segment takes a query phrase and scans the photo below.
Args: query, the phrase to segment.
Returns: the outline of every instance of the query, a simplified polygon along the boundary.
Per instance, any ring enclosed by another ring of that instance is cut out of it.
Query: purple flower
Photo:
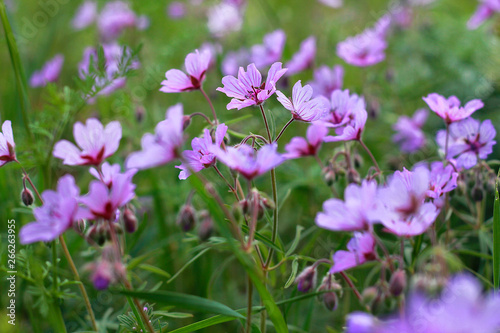
[[[350,94],[348,90],[340,91],[342,90],[336,90],[330,95],[331,108],[330,112],[322,119],[317,122],[331,128],[336,128],[347,125],[354,118],[354,114],[361,110],[365,110],[366,108],[365,102],[363,98],[355,94]]]
[[[135,195],[135,186],[132,182],[132,178],[135,172],[129,172],[125,173],[113,174],[112,184],[109,188],[106,184],[100,181],[95,180],[90,183],[88,194],[80,198],[80,202],[88,207],[94,219],[101,218],[111,221],[115,219],[118,209],[130,201]]]
[[[403,152],[410,153],[414,152],[420,149],[425,146],[426,140],[425,135],[421,128],[422,128],[428,116],[428,110],[424,109],[420,109],[415,112],[412,118],[405,116],[401,116],[393,127],[393,129],[398,132],[393,136],[393,141],[398,144]]]
[[[349,64],[360,67],[364,67],[371,66],[385,60],[385,54],[384,52],[387,47],[386,41],[375,31],[371,29],[368,29],[360,34],[353,37],[349,37],[345,41],[341,42],[337,45],[337,55]]]
[[[245,66],[249,63],[250,55],[249,51],[245,48],[241,48],[240,50],[232,52],[228,52],[224,59],[222,60],[221,69],[223,75],[237,75],[239,67]]]
[[[443,205],[443,194],[447,193],[453,190],[457,187],[457,179],[459,174],[455,171],[454,167],[450,164],[444,166],[443,162],[439,161],[432,163],[430,173],[429,188],[426,193],[427,197],[433,199],[434,204],[440,209]]]
[[[375,221],[373,212],[376,212],[377,200],[377,185],[375,181],[368,181],[364,180],[361,185],[351,184],[345,189],[344,197],[344,201],[337,199],[329,199],[323,203],[323,212],[319,212],[316,217],[315,222],[319,227],[335,231],[356,231],[369,230]]]
[[[329,102],[325,97],[321,96],[315,98],[311,100],[314,91],[310,85],[305,85],[303,88],[300,80],[296,82],[293,88],[291,99],[286,97],[282,92],[276,91],[278,101],[288,110],[291,111],[293,119],[305,122],[310,122],[319,120],[326,116],[329,110]]]
[[[339,250],[334,253],[333,258],[333,265],[329,272],[333,274],[355,267],[364,263],[367,261],[375,260],[377,256],[375,250],[375,239],[371,234],[367,233],[355,232],[353,238],[348,242],[347,247],[348,251]]]
[[[320,125],[310,125],[308,129],[307,128],[306,138],[300,137],[296,137],[292,138],[290,142],[284,147],[287,153],[283,155],[286,159],[290,159],[297,158],[305,156],[313,156],[317,155],[322,143],[324,138],[327,134],[329,130],[325,127]]]
[[[207,25],[209,30],[214,36],[219,38],[224,36],[231,32],[240,31],[243,21],[243,11],[241,7],[237,5],[223,2],[219,4],[209,8],[207,13],[208,19]]]
[[[265,173],[281,164],[285,159],[283,156],[277,153],[277,143],[265,145],[257,151],[247,144],[243,144],[237,147],[227,147],[226,151],[223,150],[217,147],[213,147],[212,151],[220,161],[228,166],[229,168],[237,171],[249,180]]]
[[[166,72],[166,80],[162,81],[160,91],[167,93],[173,93],[196,90],[200,88],[205,78],[205,74],[209,66],[211,58],[211,54],[206,50],[200,53],[197,49],[195,52],[188,54],[185,59],[185,68],[188,75],[177,69],[172,69]]]
[[[264,36],[263,40],[263,44],[255,45],[251,48],[251,52],[250,61],[254,63],[259,70],[274,63],[280,60],[282,55],[286,39],[286,36],[283,30],[277,30]]]
[[[207,168],[214,165],[216,161],[216,157],[212,152],[212,146],[220,147],[223,141],[228,128],[224,123],[217,126],[215,134],[215,144],[213,141],[209,129],[204,129],[204,138],[194,138],[192,141],[192,150],[187,150],[182,153],[183,158],[188,165],[187,167],[183,162],[180,166],[175,167],[182,170],[179,175],[179,179],[187,179],[191,173],[190,169],[193,171],[198,172],[205,168]]]
[[[88,170],[92,175],[103,183],[109,188],[111,188],[117,176],[121,174],[121,168],[119,164],[115,164],[111,165],[107,162],[105,162],[101,165],[100,170],[92,167]],[[130,169],[125,172],[125,174],[131,177],[138,171],[135,169]]]
[[[10,120],[5,120],[2,125],[2,131],[0,134],[0,167],[4,165],[9,162],[16,161],[15,146],[11,122]]]
[[[57,81],[63,65],[64,61],[64,55],[58,54],[44,65],[41,70],[35,71],[32,75],[30,79],[30,86],[35,87],[40,87],[45,86],[49,82],[53,82]]]
[[[496,131],[490,120],[486,120],[481,123],[477,120],[470,118],[465,119],[451,124],[449,128],[450,134],[447,159],[456,158],[456,164],[457,168],[462,168],[469,169],[477,164],[478,159],[485,159],[491,153],[496,142],[494,139],[496,135]],[[437,133],[437,142],[441,149],[445,151],[446,137],[446,131],[442,130]]]
[[[337,136],[329,136],[325,137],[324,141],[327,142],[350,141],[355,140],[357,141],[361,140],[362,133],[366,123],[367,117],[367,111],[363,109],[355,109],[350,116],[350,121],[343,127],[339,127],[335,129]]]
[[[96,19],[97,15],[97,3],[94,1],[87,1],[86,1],[78,7],[75,17],[73,18],[72,25],[75,30],[81,30],[87,27],[93,23]]]
[[[390,14],[386,14],[379,18],[375,25],[371,30],[375,32],[376,35],[385,40],[388,34],[390,27],[391,27],[392,19]]]
[[[434,222],[440,212],[433,203],[425,202],[427,192],[430,186],[430,174],[428,169],[423,166],[419,166],[412,171],[404,170],[395,172],[393,176],[388,180],[388,185],[379,190],[378,197],[380,204],[383,207],[375,214],[388,231],[399,236],[413,236],[421,234],[427,230],[430,225]]]
[[[433,111],[440,117],[448,124],[467,118],[471,115],[477,110],[483,107],[484,105],[481,100],[477,99],[472,100],[467,103],[464,107],[460,107],[460,101],[456,96],[452,96],[447,99],[439,94],[433,93],[422,99],[428,104],[428,105],[432,111]]]
[[[74,176],[66,175],[59,179],[57,187],[57,191],[48,190],[43,192],[42,195],[44,202],[43,206],[34,209],[34,215],[37,222],[32,222],[22,227],[19,234],[21,244],[28,244],[39,241],[49,242],[55,239],[72,226],[73,223],[81,219],[92,217],[87,210],[79,206],[77,200],[80,190],[75,184]]]
[[[344,70],[342,66],[338,65],[335,66],[331,69],[324,65],[314,70],[314,80],[308,83],[313,87],[313,96],[321,95],[325,97],[330,98],[332,93],[336,90],[341,89],[343,84]]]
[[[137,16],[129,7],[128,3],[121,1],[114,1],[106,3],[97,20],[97,25],[102,39],[106,41],[113,41],[119,37],[123,30],[130,27],[135,27],[137,20]]]
[[[131,153],[126,160],[126,165],[127,169],[135,168],[140,169],[145,169],[155,167],[169,162],[179,156],[178,149],[183,145],[183,109],[182,104],[176,104],[168,109],[166,115],[166,119],[157,124],[154,135],[149,133],[144,135],[141,140],[142,150],[140,151]]]
[[[223,77],[222,84],[225,86],[217,88],[217,91],[225,93],[228,97],[233,98],[227,106],[228,110],[235,108],[239,110],[245,107],[262,104],[266,100],[276,91],[276,83],[287,70],[286,68],[282,70],[282,64],[278,62],[272,65],[269,71],[265,84],[262,84],[262,76],[253,63],[248,65],[246,73],[242,67],[239,68],[238,79],[230,75]]]
[[[500,320],[497,309],[500,305],[500,298],[492,293],[486,296],[482,296],[482,286],[478,281],[469,275],[461,274],[453,277],[437,298],[433,296],[428,297],[418,290],[410,293],[404,312],[397,316],[384,321],[378,320],[371,315],[359,312],[355,312],[348,317],[346,333],[390,333],[394,332],[415,333],[446,333],[469,332],[494,333],[500,329]]]
[[[327,6],[334,8],[338,8],[342,6],[343,4],[343,0],[317,0],[321,3]]]
[[[179,1],[174,1],[169,4],[167,8],[167,13],[170,18],[176,20],[176,19],[180,19],[184,17],[186,13],[186,8],[185,4]]]
[[[85,125],[79,122],[75,123],[73,131],[74,137],[78,147],[66,140],[62,140],[56,143],[53,153],[54,157],[62,159],[64,164],[69,165],[99,165],[102,161],[116,152],[118,148],[122,135],[122,129],[119,121],[112,121],[104,128],[100,121],[94,118],[89,118]]]
[[[299,51],[293,55],[291,60],[285,65],[288,69],[287,76],[291,76],[311,67],[313,65],[316,54],[316,39],[314,36],[310,36],[301,43]]]
[[[476,11],[467,23],[467,26],[470,30],[478,28],[482,23],[490,17],[496,12],[500,12],[500,0],[480,0],[481,4],[480,3]]]

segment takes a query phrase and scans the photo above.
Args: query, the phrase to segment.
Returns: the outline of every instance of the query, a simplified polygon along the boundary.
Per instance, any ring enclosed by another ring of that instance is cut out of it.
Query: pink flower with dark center
[[[193,150],[187,150],[182,153],[183,159],[189,165],[187,166],[183,163],[175,168],[182,169],[179,175],[179,179],[187,179],[192,171],[197,172],[214,165],[216,161],[216,156],[211,152],[212,146],[220,147],[223,141],[228,128],[224,123],[217,126],[215,134],[215,144],[213,141],[209,129],[204,129],[204,138],[194,138],[192,141],[192,146]]]
[[[316,54],[316,39],[314,36],[310,36],[305,40],[301,43],[299,51],[293,55],[291,60],[285,65],[288,69],[287,76],[290,76],[298,73],[313,66]]]
[[[247,144],[243,144],[237,147],[227,147],[225,151],[218,147],[213,147],[212,151],[216,156],[218,160],[225,164],[231,169],[235,170],[249,180],[250,180],[273,169],[283,162],[284,162],[285,158],[277,152],[277,143],[265,145],[257,151]]]
[[[326,136],[324,140],[326,142],[351,141],[357,141],[361,140],[362,133],[364,129],[367,119],[367,111],[363,109],[355,109],[350,116],[350,120],[345,126],[336,128],[335,131],[337,135],[335,136]]]
[[[310,122],[319,120],[325,117],[329,110],[329,101],[325,97],[321,96],[315,98],[311,100],[314,91],[310,85],[305,85],[303,88],[299,79],[293,87],[292,98],[287,98],[281,91],[276,91],[278,101],[288,110],[291,111],[293,119],[305,122]]]
[[[39,87],[46,86],[48,82],[55,82],[59,77],[64,61],[64,55],[58,54],[44,65],[41,70],[37,71],[33,73],[30,79],[30,86],[35,87]]]
[[[10,120],[5,120],[2,125],[2,131],[0,134],[0,167],[4,165],[9,162],[16,161],[15,146],[11,122]]]
[[[448,124],[464,119],[472,115],[476,111],[484,106],[483,102],[479,99],[475,99],[468,102],[465,106],[461,107],[460,104],[460,100],[456,96],[452,96],[447,99],[439,94],[433,93],[422,99],[428,104],[428,105],[432,111],[433,111],[440,117]]]
[[[73,131],[74,137],[78,147],[66,140],[62,140],[56,143],[53,153],[54,157],[62,159],[64,164],[69,165],[98,165],[104,160],[116,152],[118,148],[122,135],[122,129],[119,121],[112,121],[104,128],[100,121],[94,118],[89,118],[85,125],[79,122],[75,123]]]
[[[148,133],[143,136],[141,141],[142,149],[141,151],[131,153],[126,160],[126,169],[134,168],[141,169],[147,169],[168,163],[179,156],[179,151],[184,141],[183,132],[183,108],[181,103],[168,108],[165,120],[158,123],[155,129],[155,134]]]
[[[67,230],[78,220],[93,217],[88,210],[79,206],[77,199],[80,192],[72,175],[66,175],[59,179],[57,187],[57,191],[48,190],[43,192],[42,195],[44,202],[43,206],[34,209],[34,215],[37,222],[32,222],[22,227],[19,234],[21,244],[28,244],[40,241],[48,242],[54,240]]]
[[[443,162],[439,161],[431,163],[429,190],[426,193],[427,197],[432,199],[434,204],[439,208],[443,207],[444,201],[444,194],[449,192],[453,190],[457,187],[457,179],[459,175],[451,164],[444,166]]]
[[[177,69],[172,69],[166,72],[166,80],[162,81],[160,91],[167,93],[173,93],[189,91],[200,89],[205,77],[206,72],[210,64],[211,56],[210,52],[206,49],[200,53],[197,49],[192,53],[188,54],[185,59],[185,68],[188,75]]]
[[[265,83],[262,83],[262,76],[253,63],[248,65],[246,73],[242,67],[239,68],[238,79],[231,75],[225,76],[222,80],[222,84],[225,86],[217,88],[217,90],[224,93],[229,97],[233,98],[231,102],[226,106],[228,110],[235,108],[239,110],[245,107],[262,104],[266,100],[276,91],[276,83],[287,70],[286,68],[282,70],[282,64],[278,62],[272,65],[269,71]]]
[[[132,182],[132,178],[135,172],[128,172],[126,173],[119,173],[114,175],[111,186],[109,187],[101,181],[93,180],[89,186],[89,192],[87,195],[80,197],[80,202],[88,207],[94,219],[102,218],[109,221],[115,220],[118,209],[130,201],[135,195],[134,191],[136,186]]]
[[[328,66],[323,65],[315,70],[313,76],[314,80],[308,83],[313,87],[313,96],[321,95],[327,98],[330,98],[333,92],[342,88],[343,83],[344,71],[343,67],[339,65],[334,66],[331,70]]]
[[[377,183],[374,181],[368,181],[364,180],[361,185],[351,184],[345,189],[344,200],[335,199],[329,199],[323,203],[323,212],[319,212],[316,216],[315,222],[319,227],[335,231],[361,231],[371,229],[371,225],[378,221],[374,213],[377,208]]]
[[[254,63],[259,70],[274,63],[280,60],[282,55],[286,39],[286,36],[283,30],[277,30],[264,36],[263,40],[263,44],[255,45],[251,48],[251,52],[250,61]]]
[[[368,261],[376,260],[377,256],[375,249],[375,239],[371,234],[367,233],[355,232],[353,237],[347,245],[348,251],[339,250],[334,253],[333,258],[334,263],[330,271],[332,274],[344,271],[351,268],[358,266]]]
[[[121,174],[121,168],[119,164],[115,164],[111,165],[107,162],[105,162],[101,165],[100,170],[92,167],[88,171],[96,178],[105,184],[108,188],[112,187],[114,181],[119,174]],[[127,175],[131,177],[138,171],[135,169],[131,169],[123,173]]]
[[[336,128],[344,126],[354,119],[354,114],[360,110],[366,110],[366,105],[364,99],[355,94],[350,94],[348,90],[340,91],[342,90],[336,90],[330,95],[331,111],[325,115],[326,116],[317,122],[327,127]]]
[[[284,147],[287,152],[283,156],[288,159],[298,158],[300,157],[317,155],[322,143],[324,138],[327,134],[329,130],[325,127],[320,125],[310,125],[308,129],[307,128],[306,138],[300,137],[296,137],[292,138],[290,142]]]

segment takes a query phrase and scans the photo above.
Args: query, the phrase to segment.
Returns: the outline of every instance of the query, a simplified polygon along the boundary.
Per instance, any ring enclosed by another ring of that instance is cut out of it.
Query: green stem
[[[269,143],[271,143],[273,141],[272,138],[270,131],[270,130],[266,115],[262,105],[260,105],[260,108],[261,112],[265,125],[266,130],[267,132]]]
[[[253,286],[250,276],[248,276],[247,304],[247,316],[246,331],[247,333],[251,333],[251,326],[252,306]]]

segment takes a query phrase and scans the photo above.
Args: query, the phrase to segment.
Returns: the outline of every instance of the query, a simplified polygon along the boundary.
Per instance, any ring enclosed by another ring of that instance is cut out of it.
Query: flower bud
[[[347,179],[349,184],[353,183],[360,184],[361,180],[359,173],[355,170],[354,169],[350,169],[347,174]]]
[[[34,200],[34,198],[33,194],[29,189],[25,188],[22,190],[21,197],[22,201],[25,206],[29,206],[33,204]]]
[[[97,266],[93,275],[92,276],[92,281],[94,285],[94,287],[98,290],[104,290],[108,288],[110,283],[113,281],[113,275],[111,269],[111,265],[106,261],[101,261]]]
[[[325,167],[322,172],[323,172],[323,177],[325,182],[328,186],[332,186],[334,183],[336,179],[336,175],[335,171],[327,167]]]
[[[134,214],[132,210],[127,207],[126,207],[123,214],[123,218],[125,230],[129,233],[131,233],[135,232],[137,228],[138,222],[136,215]]]
[[[137,122],[141,123],[144,118],[145,112],[145,108],[142,106],[138,106],[137,105],[135,114]]]
[[[396,270],[398,271],[394,272],[391,278],[389,285],[389,290],[392,295],[397,297],[397,296],[401,295],[406,287],[406,274],[404,270]]]
[[[316,268],[313,266],[308,266],[298,275],[295,281],[297,284],[297,289],[302,292],[307,292],[314,288],[316,284],[316,280],[317,274]]]
[[[183,130],[184,130],[190,125],[191,121],[191,116],[187,115],[184,115],[183,118]]]
[[[201,219],[201,223],[198,231],[198,235],[201,241],[205,241],[209,239],[213,232],[213,221],[210,215],[207,211],[203,211],[200,215]]]
[[[354,168],[358,169],[359,168],[363,166],[363,159],[360,154],[357,153],[353,155],[353,160]]]
[[[372,99],[368,104],[368,110],[367,108],[368,114],[368,116],[372,119],[376,119],[380,113],[380,104],[377,99]]]
[[[329,292],[322,295],[322,297],[323,303],[328,310],[333,311],[337,308],[338,302],[337,296],[335,292]]]
[[[341,287],[336,281],[333,274],[328,273],[323,279],[318,291],[331,291],[326,293],[319,296],[325,306],[328,310],[333,311],[337,308],[338,300],[335,290],[341,290]]]
[[[379,292],[377,288],[373,286],[372,286],[363,290],[362,295],[362,303],[369,306],[373,303],[375,302],[379,295]]]
[[[177,224],[181,227],[184,232],[187,232],[193,229],[195,225],[196,221],[195,211],[193,207],[189,204],[187,204],[182,207],[180,212],[177,218]]]

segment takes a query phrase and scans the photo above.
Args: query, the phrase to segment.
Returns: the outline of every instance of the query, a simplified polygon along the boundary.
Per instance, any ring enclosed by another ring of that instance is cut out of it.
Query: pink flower
[[[342,66],[338,65],[334,66],[332,69],[324,65],[314,70],[314,80],[308,83],[313,87],[313,96],[321,95],[327,98],[330,98],[332,93],[336,90],[341,89],[343,84],[344,70]]]
[[[78,147],[66,140],[62,140],[55,144],[53,153],[54,157],[62,159],[64,164],[69,165],[99,165],[102,161],[116,152],[118,148],[122,135],[122,129],[119,121],[112,121],[104,128],[100,121],[94,118],[89,118],[85,125],[79,122],[75,123],[73,131],[74,137]]]
[[[320,125],[310,125],[307,131],[306,136],[307,140],[302,137],[296,137],[292,138],[290,142],[284,147],[287,153],[283,155],[285,158],[290,159],[297,158],[305,156],[313,156],[317,154],[320,148],[324,138],[327,134],[329,130],[325,127]]]
[[[444,194],[449,192],[453,190],[457,187],[457,179],[459,175],[451,164],[444,166],[443,162],[439,161],[431,163],[429,187],[426,193],[427,197],[433,199],[434,204],[439,208],[443,207],[444,201]]]
[[[77,12],[74,18],[73,17],[72,25],[75,30],[81,30],[87,27],[93,23],[96,19],[97,15],[97,3],[94,1],[87,1],[86,1],[78,7]]]
[[[232,52],[228,52],[225,57],[222,61],[221,68],[223,75],[237,75],[239,67],[245,66],[249,63],[250,55],[249,50],[242,48],[237,51]]]
[[[339,127],[335,129],[337,136],[326,136],[324,140],[326,142],[351,141],[353,140],[357,141],[361,140],[362,133],[364,129],[366,123],[367,117],[367,111],[363,109],[356,109],[351,113],[349,122],[343,127]]]
[[[64,55],[58,54],[44,65],[41,70],[35,71],[32,75],[30,79],[30,86],[35,87],[40,87],[45,86],[49,82],[55,82],[59,77],[64,61]]]
[[[404,152],[411,153],[416,151],[420,149],[425,145],[426,141],[425,135],[421,128],[422,128],[427,118],[428,114],[428,109],[420,109],[415,112],[412,118],[405,116],[401,116],[393,127],[397,132],[393,137],[393,142],[394,142],[400,145],[400,149]]]
[[[207,13],[208,19],[207,25],[209,30],[214,36],[219,38],[224,36],[231,32],[239,31],[241,29],[243,22],[243,8],[235,4],[223,2],[209,8]]]
[[[315,222],[319,227],[335,231],[359,231],[371,229],[371,225],[377,221],[375,213],[377,206],[377,185],[375,181],[368,181],[364,180],[360,186],[356,184],[351,184],[345,189],[344,200],[335,199],[329,199],[323,203],[323,212],[319,212],[316,217]]]
[[[183,158],[187,162],[188,166],[183,163],[175,168],[182,169],[179,175],[179,179],[187,179],[191,173],[190,169],[195,172],[199,172],[203,169],[214,165],[216,161],[216,156],[211,152],[212,146],[220,147],[228,128],[224,123],[217,126],[215,134],[215,144],[212,140],[212,137],[209,130],[205,129],[203,138],[194,138],[192,141],[192,146],[193,150],[187,150],[182,153]]]
[[[49,242],[57,238],[68,229],[77,221],[84,218],[89,218],[92,216],[87,209],[80,207],[77,200],[80,190],[75,184],[74,176],[66,175],[59,179],[57,187],[57,191],[48,190],[43,192],[42,195],[44,202],[43,206],[34,209],[34,215],[37,222],[32,222],[22,227],[19,234],[21,244],[28,244],[39,241]]]
[[[347,125],[354,117],[354,114],[360,110],[365,110],[366,108],[365,102],[363,98],[355,94],[350,94],[348,90],[340,91],[342,90],[336,90],[330,95],[331,108],[330,112],[326,116],[317,122],[325,126],[332,128],[336,128]]]
[[[345,41],[341,42],[337,45],[337,55],[349,64],[360,67],[365,67],[374,65],[384,60],[385,56],[384,50],[388,47],[386,42],[376,31],[369,29],[356,36],[347,38]]]
[[[291,99],[286,97],[282,92],[276,91],[278,101],[288,110],[292,112],[292,117],[296,120],[307,122],[316,121],[325,117],[329,110],[329,102],[324,96],[317,97],[311,100],[314,91],[310,85],[305,85],[303,88],[300,80],[296,82],[293,88]]]
[[[111,165],[107,162],[104,162],[101,166],[99,171],[95,168],[90,168],[89,171],[92,175],[103,183],[109,188],[111,188],[117,176],[121,174],[121,168],[119,164],[115,164]],[[123,173],[131,177],[138,171],[135,169],[131,169]]]
[[[200,53],[197,49],[196,51],[187,55],[185,61],[185,65],[188,75],[177,69],[172,69],[166,72],[166,80],[162,81],[160,91],[167,93],[173,93],[196,90],[200,88],[205,78],[205,74],[209,66],[211,58],[211,53],[207,50]]]
[[[141,140],[142,150],[140,151],[131,153],[126,160],[126,165],[127,169],[135,168],[140,169],[145,169],[154,167],[168,163],[179,156],[178,150],[182,145],[184,140],[183,135],[183,109],[182,104],[176,104],[168,109],[166,115],[166,119],[157,124],[154,135],[149,133],[144,135]]]
[[[242,67],[239,68],[238,79],[231,75],[225,76],[222,80],[223,87],[216,88],[217,90],[224,93],[229,97],[233,98],[231,102],[226,106],[228,110],[235,108],[239,110],[245,107],[262,104],[266,100],[276,91],[276,83],[287,70],[286,68],[282,70],[282,64],[278,62],[272,65],[269,71],[265,84],[262,84],[262,76],[253,63],[248,65],[246,73]]]
[[[228,166],[229,168],[237,171],[249,180],[254,178],[275,168],[285,160],[283,156],[277,153],[277,143],[265,145],[257,151],[249,145],[245,144],[240,145],[238,148],[232,147],[227,147],[226,151],[223,150],[217,147],[213,147],[212,151],[220,161]]]
[[[176,20],[176,19],[180,19],[184,17],[186,13],[186,7],[184,3],[179,1],[174,1],[169,4],[167,8],[167,13],[170,18]]]
[[[250,61],[254,63],[259,70],[274,63],[280,60],[282,55],[286,39],[286,36],[283,30],[277,30],[264,36],[263,40],[263,44],[255,45],[251,48],[251,52]]]
[[[2,133],[0,133],[0,167],[4,165],[9,162],[16,161],[15,146],[11,122],[10,120],[6,120],[2,125]]]
[[[137,19],[136,14],[132,11],[127,3],[122,1],[114,1],[106,3],[97,20],[97,25],[102,39],[108,42],[117,39],[125,28],[133,27],[136,25]]]
[[[110,221],[115,219],[118,209],[130,201],[135,195],[135,186],[132,182],[132,178],[135,172],[128,172],[126,173],[118,173],[113,175],[112,183],[110,187],[100,181],[95,180],[90,183],[88,194],[80,198],[80,202],[88,207],[94,219],[101,218]]]
[[[500,12],[500,0],[480,0],[481,3],[474,14],[467,23],[467,26],[470,30],[478,28],[482,23],[490,17],[496,12]]]
[[[334,264],[330,270],[330,273],[334,274],[360,265],[368,261],[376,260],[377,256],[375,250],[375,239],[371,234],[367,233],[355,232],[353,237],[347,245],[348,252],[342,250],[334,252],[333,259]]]
[[[301,43],[299,51],[293,55],[291,60],[285,65],[288,69],[287,76],[290,76],[298,73],[310,67],[314,64],[314,60],[316,55],[316,39],[314,36],[310,36],[305,40]]]
[[[484,105],[481,100],[477,99],[471,100],[463,107],[460,106],[460,101],[456,96],[452,96],[447,99],[439,94],[433,93],[422,99],[428,104],[428,105],[432,111],[433,111],[440,117],[448,124],[467,118],[471,115],[477,110],[483,107]]]

